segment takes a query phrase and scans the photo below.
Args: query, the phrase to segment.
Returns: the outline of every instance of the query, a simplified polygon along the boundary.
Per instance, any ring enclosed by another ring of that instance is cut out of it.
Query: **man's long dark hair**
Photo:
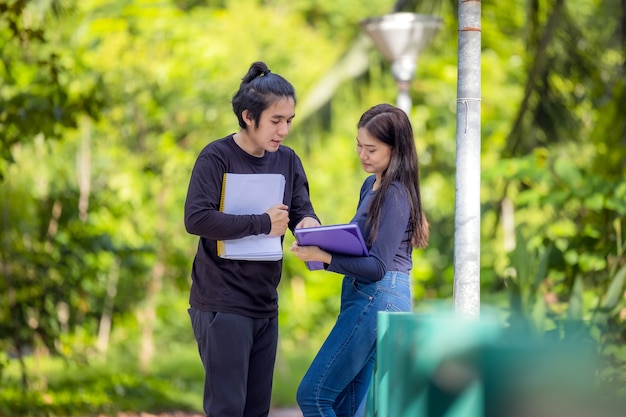
[[[248,110],[249,115],[255,122],[257,126],[263,111],[282,98],[293,98],[295,105],[296,99],[295,90],[292,84],[278,74],[271,72],[267,65],[261,61],[253,62],[248,71],[242,80],[239,90],[233,95],[232,102],[233,110],[238,119],[239,126],[243,129],[247,128],[242,114],[244,110]]]
[[[429,235],[429,226],[422,207],[419,180],[418,160],[412,126],[405,112],[397,107],[387,104],[379,104],[366,111],[361,117],[358,124],[358,128],[364,128],[373,136],[391,147],[391,153],[389,165],[381,177],[381,183],[370,204],[367,217],[367,225],[370,230],[370,243],[374,241],[378,234],[379,220],[383,203],[392,182],[396,181],[403,185],[407,190],[410,206],[409,228],[411,235],[411,243],[413,247],[422,248],[427,246]]]

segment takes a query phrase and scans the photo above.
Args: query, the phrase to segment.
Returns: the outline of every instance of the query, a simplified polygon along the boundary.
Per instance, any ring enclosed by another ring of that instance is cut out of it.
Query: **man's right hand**
[[[269,208],[266,212],[270,217],[271,221],[271,230],[268,236],[281,236],[285,234],[288,226],[289,220],[288,206],[282,204],[278,204]]]

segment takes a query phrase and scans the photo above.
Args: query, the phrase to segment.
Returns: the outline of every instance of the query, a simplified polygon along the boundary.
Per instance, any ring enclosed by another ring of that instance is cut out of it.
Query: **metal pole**
[[[458,62],[456,156],[455,223],[454,268],[454,304],[457,315],[469,319],[480,318],[480,167],[481,142],[480,137],[481,63],[481,0],[459,0],[458,15]]]
[[[412,105],[412,100],[410,94],[410,84],[414,76],[417,66],[417,53],[414,55],[408,55],[400,57],[392,62],[391,72],[396,82],[398,88],[397,105],[400,109],[404,110],[406,114],[410,116]]]

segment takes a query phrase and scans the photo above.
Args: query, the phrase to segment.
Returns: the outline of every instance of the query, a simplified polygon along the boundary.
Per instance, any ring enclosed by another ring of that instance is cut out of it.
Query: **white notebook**
[[[241,174],[225,173],[223,179],[220,211],[230,214],[261,214],[266,212],[269,207],[283,203],[285,183],[285,177],[281,174]],[[224,259],[258,261],[274,261],[282,259],[283,255],[281,236],[255,235],[231,240],[218,240],[218,256]]]

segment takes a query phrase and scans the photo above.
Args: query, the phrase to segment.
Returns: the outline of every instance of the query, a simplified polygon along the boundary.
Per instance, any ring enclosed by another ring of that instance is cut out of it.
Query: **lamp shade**
[[[439,28],[442,24],[442,19],[433,16],[404,12],[399,12],[365,19],[360,22],[361,27],[366,34],[370,37],[375,45],[384,56],[391,61],[395,61],[401,58],[409,57],[415,60],[421,51],[431,40]]]

